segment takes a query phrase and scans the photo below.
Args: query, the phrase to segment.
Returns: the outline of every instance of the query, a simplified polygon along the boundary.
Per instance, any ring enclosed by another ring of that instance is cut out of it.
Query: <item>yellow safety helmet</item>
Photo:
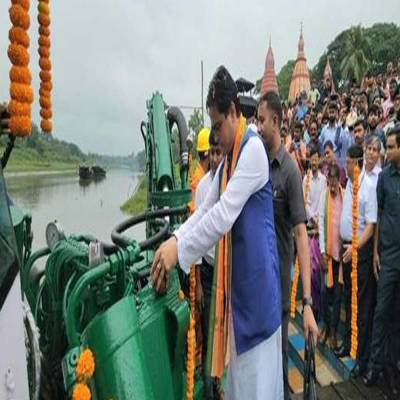
[[[202,128],[198,134],[197,139],[197,152],[206,152],[208,151],[210,147],[209,142],[210,130],[207,128]]]

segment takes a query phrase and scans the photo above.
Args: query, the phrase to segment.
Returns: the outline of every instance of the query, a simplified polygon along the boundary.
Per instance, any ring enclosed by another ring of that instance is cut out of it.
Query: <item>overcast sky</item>
[[[309,67],[313,67],[322,53],[338,33],[352,25],[370,26],[376,22],[400,22],[400,0],[329,0],[229,1],[100,0],[51,0],[52,26],[52,56],[54,89],[53,93],[54,135],[58,138],[77,143],[83,150],[111,154],[127,154],[144,148],[138,125],[146,116],[146,101],[155,90],[160,90],[168,104],[199,106],[201,89],[200,61],[204,60],[205,94],[210,78],[218,65],[225,64],[235,78],[242,76],[254,81],[262,75],[270,34],[274,51],[276,73],[287,60],[296,56],[301,20],[304,26],[305,51]],[[0,0],[0,100],[8,100],[8,73],[10,66],[7,55],[9,20],[8,14],[9,0]],[[31,1],[31,65],[36,91],[39,85],[37,43],[36,1]],[[39,124],[38,100],[36,95],[33,120]]]

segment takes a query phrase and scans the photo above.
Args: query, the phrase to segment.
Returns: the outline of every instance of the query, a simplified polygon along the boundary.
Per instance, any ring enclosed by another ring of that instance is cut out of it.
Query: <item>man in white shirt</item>
[[[309,186],[307,199],[306,204],[306,212],[308,224],[307,223],[308,227],[313,228],[318,228],[318,207],[322,192],[323,192],[326,187],[326,178],[319,169],[319,164],[320,160],[318,152],[316,149],[312,149],[310,153],[311,175],[312,176],[308,177],[308,173],[304,176],[303,181],[303,191],[305,194],[306,190],[307,183],[309,180]]]
[[[366,174],[361,172],[359,176],[358,209],[358,225],[357,229],[358,243],[358,337],[357,365],[352,375],[357,376],[366,372],[367,365],[370,354],[374,300],[376,287],[372,264],[373,248],[373,239],[374,225],[377,220],[377,199],[374,184]],[[343,207],[341,219],[340,232],[344,248],[343,261],[344,296],[346,314],[345,331],[341,348],[337,352],[337,357],[343,357],[348,356],[350,351],[351,325],[351,298],[352,286],[351,282],[352,234],[352,225],[353,183],[354,169],[357,164],[362,172],[363,164],[363,150],[360,146],[354,145],[348,149],[347,166],[347,172],[349,179],[347,183],[343,200]]]
[[[365,163],[363,172],[368,176],[373,183],[374,188],[376,189],[378,177],[382,169],[380,166],[380,157],[382,148],[382,144],[378,137],[374,136],[371,136],[366,139],[365,146]]]
[[[224,161],[218,169],[209,191],[202,205],[157,251],[153,261],[151,277],[154,288],[158,291],[162,288],[170,272],[179,261],[180,268],[188,274],[191,264],[218,242],[218,258],[215,269],[217,288],[212,295],[212,306],[210,312],[210,332],[209,343],[207,362],[211,364],[211,375],[221,378],[223,374],[223,367],[228,366],[225,399],[279,400],[283,398],[282,356],[281,351],[281,301],[279,268],[273,214],[272,186],[269,175],[269,163],[266,151],[259,135],[250,129],[245,130],[245,121],[240,112],[237,88],[226,67],[220,66],[210,84],[207,99],[207,105],[213,129],[216,133],[225,156]],[[229,246],[229,254],[219,252]]]

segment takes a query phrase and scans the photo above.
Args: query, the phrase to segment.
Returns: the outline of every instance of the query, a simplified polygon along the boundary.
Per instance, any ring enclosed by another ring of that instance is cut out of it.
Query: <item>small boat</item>
[[[91,168],[87,166],[79,166],[79,177],[82,179],[90,179],[91,177]]]
[[[105,177],[106,175],[106,170],[101,167],[97,165],[94,165],[91,169],[92,173],[94,177]]]
[[[80,179],[92,179],[103,178],[107,175],[105,169],[97,165],[93,165],[92,167],[86,166],[80,166],[79,169],[79,175]]]

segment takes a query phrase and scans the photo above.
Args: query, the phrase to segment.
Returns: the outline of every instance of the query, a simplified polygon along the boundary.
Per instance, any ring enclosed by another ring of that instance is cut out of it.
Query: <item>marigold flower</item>
[[[41,82],[40,84],[40,88],[45,89],[43,90],[51,91],[53,87],[52,82],[50,81],[46,82]]]
[[[27,50],[24,46],[17,44],[10,44],[8,48],[8,55],[10,60],[13,65],[27,67],[29,64],[30,59],[29,54]]]
[[[26,116],[30,117],[31,113],[31,105],[28,103],[23,103],[13,100],[11,100],[8,107],[9,112],[11,116]]]
[[[12,99],[18,101],[18,102],[27,103],[31,104],[33,101],[34,95],[33,97],[33,92],[32,88],[28,85],[17,83],[12,82],[10,85],[10,94]]]
[[[39,46],[48,47],[48,49],[51,45],[50,37],[41,35],[38,40]]]
[[[50,28],[48,27],[40,26],[39,29],[39,35],[49,37],[50,35]]]
[[[79,381],[89,379],[93,376],[95,368],[95,363],[93,354],[91,350],[89,349],[85,349],[81,354],[77,363],[77,365],[75,370],[78,382]]]
[[[50,109],[46,109],[42,108],[40,111],[40,115],[43,119],[48,120],[50,120],[52,117],[52,110]]]
[[[50,14],[50,10],[49,6],[46,2],[42,1],[40,1],[38,5],[38,9],[39,13],[43,14],[48,15]]]
[[[50,56],[50,49],[47,47],[39,46],[38,52],[41,58],[49,58]]]
[[[84,383],[77,383],[74,387],[72,395],[72,400],[91,400],[91,394],[90,390],[86,384]]]
[[[29,11],[30,5],[30,0],[11,0],[11,3],[15,5],[20,5],[24,10]]]
[[[41,96],[39,100],[41,107],[45,109],[50,109],[52,108],[51,99],[49,97],[45,97]]]
[[[31,121],[30,117],[26,116],[12,116],[10,119],[9,123],[9,127],[12,134],[19,136],[26,136],[30,134],[31,132]]]
[[[38,21],[41,26],[48,27],[50,26],[50,16],[46,14],[42,13],[39,13],[38,16]]]
[[[39,65],[42,70],[49,71],[51,70],[51,62],[49,58],[40,57],[39,61]]]
[[[50,120],[46,119],[42,119],[41,122],[41,128],[43,132],[47,133],[51,133],[52,131],[52,122]]]
[[[28,13],[22,6],[18,4],[14,4],[9,8],[10,19],[13,25],[17,27],[20,27],[25,30],[28,30],[30,26],[30,18]]]
[[[21,45],[26,48],[29,48],[30,43],[30,39],[28,33],[23,29],[19,27],[12,27],[9,31],[9,39],[11,43],[13,43]]]
[[[42,82],[51,82],[51,73],[48,71],[40,71],[39,75]]]
[[[25,67],[12,66],[10,70],[9,77],[10,75],[10,81],[17,83],[19,83],[29,85],[31,84],[32,78],[29,68]]]

